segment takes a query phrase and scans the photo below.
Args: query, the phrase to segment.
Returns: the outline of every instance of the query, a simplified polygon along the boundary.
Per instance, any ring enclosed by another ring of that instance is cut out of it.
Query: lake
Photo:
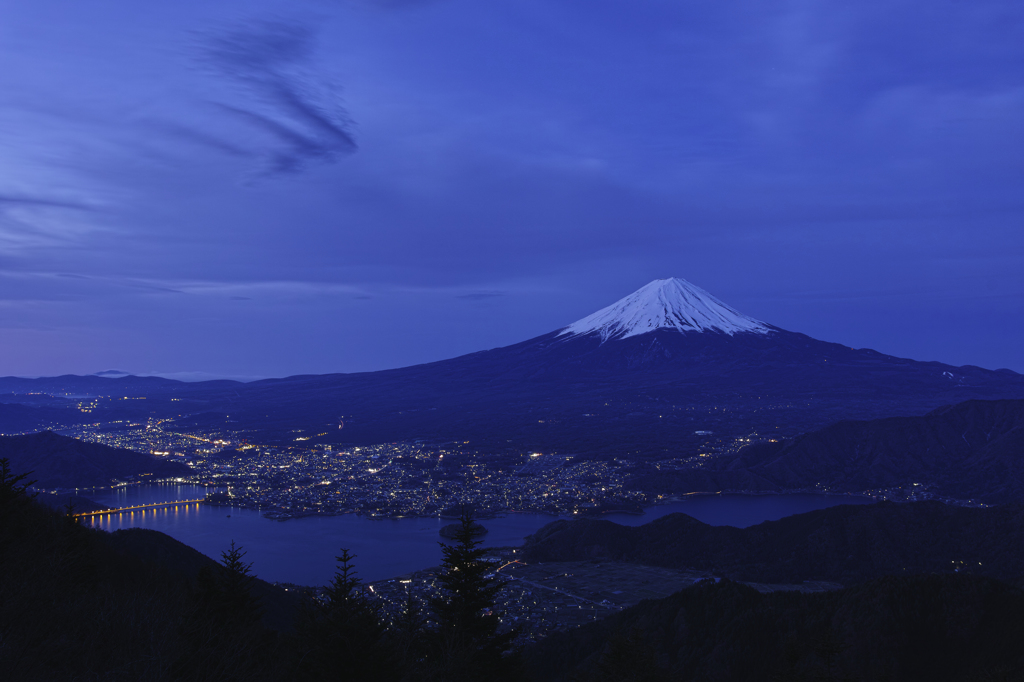
[[[353,514],[276,521],[263,518],[256,510],[191,504],[187,507],[137,511],[118,515],[91,517],[87,520],[93,527],[111,531],[132,527],[151,528],[165,533],[217,560],[232,540],[244,548],[257,576],[272,582],[289,582],[304,585],[323,585],[330,581],[335,568],[335,557],[341,547],[348,547],[357,557],[355,565],[364,582],[388,578],[440,564],[439,529],[453,521],[430,518],[370,519]],[[790,515],[843,504],[862,504],[874,502],[870,498],[813,494],[753,495],[692,495],[680,501],[648,508],[644,515],[612,514],[602,517],[624,525],[637,526],[674,512],[684,512],[708,524],[744,527]],[[167,484],[134,486],[111,491],[98,491],[84,495],[111,508],[206,496],[208,489],[200,486]],[[558,517],[543,514],[517,513],[482,521],[489,531],[485,538],[485,546],[519,546],[524,538]]]

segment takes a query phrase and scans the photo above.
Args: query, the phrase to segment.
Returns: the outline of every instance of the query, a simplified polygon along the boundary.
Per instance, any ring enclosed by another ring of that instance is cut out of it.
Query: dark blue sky
[[[1024,5],[1018,0],[684,3],[677,0],[433,0],[318,0],[144,3],[125,0],[0,2],[0,374],[86,373],[115,368],[140,373],[264,376],[394,367],[512,343],[559,328],[660,277],[685,277],[752,317],[826,340],[926,360],[1024,370]]]

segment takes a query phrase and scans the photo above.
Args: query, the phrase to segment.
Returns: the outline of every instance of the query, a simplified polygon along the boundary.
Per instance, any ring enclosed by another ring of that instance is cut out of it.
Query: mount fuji
[[[559,333],[559,337],[569,335],[576,336],[597,333],[603,340],[629,338],[661,329],[674,329],[681,332],[718,332],[727,334],[746,333],[768,334],[776,329],[740,313],[702,289],[681,279],[672,278],[653,281],[632,294],[603,309],[568,326]]]
[[[918,415],[939,407],[973,399],[1024,398],[1024,377],[1015,372],[910,360],[818,340],[748,317],[696,286],[680,279],[656,280],[611,305],[562,328],[517,344],[407,368],[352,374],[305,375],[243,383],[228,381],[187,383],[155,378],[58,377],[51,379],[0,379],[0,392],[40,391],[145,397],[146,414],[175,416],[178,423],[207,429],[230,419],[232,429],[258,430],[260,441],[292,442],[298,429],[309,443],[366,444],[412,440],[459,441],[481,449],[572,453],[600,457],[661,457],[693,452],[713,432],[715,438],[737,438],[751,433],[793,435],[843,420]]]

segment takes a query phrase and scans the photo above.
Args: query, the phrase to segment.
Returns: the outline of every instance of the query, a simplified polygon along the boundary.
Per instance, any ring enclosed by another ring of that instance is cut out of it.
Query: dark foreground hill
[[[204,567],[218,577],[216,562],[164,535],[148,530],[121,531],[111,534],[83,527],[70,518],[32,502],[15,500],[0,480],[0,676],[5,682],[81,680],[235,680],[274,681],[283,679],[291,663],[287,636],[268,626],[290,625],[296,601],[292,595],[259,580],[252,588],[265,609],[264,622],[241,619],[230,612],[208,610],[197,576]]]
[[[81,423],[85,415],[79,411],[66,406],[56,407],[45,404],[24,404],[0,402],[0,435],[7,434],[17,434],[54,428],[60,428]]]
[[[867,421],[843,421],[789,440],[753,444],[735,455],[720,458],[711,464],[712,468],[636,480],[637,485],[651,490],[757,490],[764,491],[823,487],[836,492],[857,492],[893,488],[916,489],[956,499],[973,499],[993,504],[1024,500],[1024,400],[972,401],[937,409],[923,416],[887,418]]]
[[[104,538],[110,547],[117,555],[127,558],[131,557],[150,566],[158,566],[163,570],[194,583],[201,571],[210,570],[218,564],[200,552],[161,532],[140,528],[131,528],[113,532]],[[270,628],[281,631],[292,630],[298,600],[297,596],[262,580],[257,579],[253,582],[251,593],[259,602],[263,613],[262,622]]]
[[[121,681],[258,682],[333,680],[388,682],[440,682],[514,679],[495,665],[470,677],[447,675],[450,659],[420,618],[396,621],[384,635],[377,624],[327,640],[281,633],[222,598],[224,587],[203,590],[201,577],[210,560],[157,532],[136,530],[111,534],[83,527],[68,518],[18,496],[6,474],[0,482],[0,671],[5,682]],[[1018,588],[974,575],[896,577],[831,593],[762,595],[736,583],[702,584],[661,601],[645,602],[606,621],[549,639],[525,653],[533,671],[522,680],[582,679],[587,680],[745,680],[786,679],[995,680],[1020,678],[1024,632],[1024,596]],[[359,673],[354,664],[378,668],[381,661],[397,662],[386,676]],[[288,596],[277,592],[277,600],[287,608]],[[275,592],[271,586],[261,586],[264,596]],[[326,664],[309,670],[308,660]]]
[[[161,460],[149,455],[78,440],[49,432],[13,436],[0,436],[0,457],[8,458],[14,471],[32,471],[31,477],[39,488],[80,488],[111,485],[114,480],[128,480],[144,476],[166,478],[192,475],[191,469],[183,464]]]
[[[985,508],[962,508],[937,502],[897,503],[885,502],[871,505],[843,505],[796,515],[742,529],[726,526],[710,526],[684,514],[672,514],[638,527],[622,526],[609,521],[585,519],[555,521],[528,538],[524,546],[526,561],[618,560],[673,568],[692,568],[743,581],[774,583],[793,583],[808,580],[832,581],[847,585],[888,575],[960,571],[1013,581],[1024,577],[1024,504]]]
[[[661,600],[647,601],[597,623],[565,633],[554,634],[526,653],[532,679],[547,681],[589,680],[600,682],[625,680],[664,681],[718,680],[736,682],[775,680],[824,680],[932,682],[1008,681],[1024,679],[1024,591],[994,580],[964,575],[891,577],[834,592],[806,594],[792,592],[764,594],[732,581],[705,582]]]
[[[97,503],[86,497],[74,494],[56,494],[44,492],[40,492],[35,496],[35,501],[51,509],[64,513],[71,511],[71,513],[82,513],[98,511],[111,508],[108,506]]]

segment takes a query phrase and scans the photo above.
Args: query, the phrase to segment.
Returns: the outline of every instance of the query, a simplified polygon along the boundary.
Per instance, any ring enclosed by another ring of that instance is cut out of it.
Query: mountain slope
[[[263,429],[304,426],[326,441],[356,444],[420,438],[467,441],[482,447],[503,447],[636,457],[671,454],[696,448],[701,441],[694,431],[796,433],[844,419],[920,413],[944,404],[975,398],[1024,397],[1024,378],[1012,372],[917,362],[820,341],[770,326],[744,315],[686,281],[671,279],[655,281],[607,308],[554,332],[514,345],[418,366],[363,374],[293,377],[209,390],[205,387],[180,397],[205,400],[211,412],[221,411],[248,425],[257,420]]]
[[[287,637],[264,626],[290,630],[297,603],[295,596],[260,580],[252,588],[266,609],[264,623],[248,622],[209,610],[198,598],[196,574],[204,567],[217,572],[217,563],[166,535],[151,530],[133,529],[112,534],[88,528],[35,503],[0,504],[0,630],[3,634],[0,663],[4,681],[45,682],[79,680],[233,680],[278,682],[291,677],[294,647]]]
[[[718,489],[735,487],[730,482],[735,476],[756,477],[782,489],[806,488],[820,485],[837,492],[852,492],[895,487],[927,486],[932,493],[963,499],[973,498],[990,503],[1024,500],[1024,400],[968,401],[957,405],[944,407],[923,416],[841,422],[784,442],[757,444],[744,449],[733,459],[723,461],[718,470],[701,474]]]
[[[652,281],[632,294],[605,308],[566,327],[559,336],[598,333],[603,340],[628,338],[660,329],[673,329],[680,332],[695,332],[714,331],[730,335],[742,332],[764,334],[772,333],[772,327],[742,314],[698,287],[678,278]]]
[[[0,390],[86,390],[107,395],[147,395],[148,401],[108,401],[100,409],[136,410],[138,415],[179,417],[180,425],[196,428],[252,429],[261,432],[261,441],[293,442],[292,429],[302,429],[307,444],[334,443],[355,445],[416,439],[469,442],[473,448],[555,451],[601,457],[662,457],[689,454],[707,440],[695,431],[712,431],[726,437],[756,432],[793,435],[841,420],[916,414],[969,399],[1024,398],[1024,377],[1013,372],[914,361],[821,341],[760,322],[742,314],[702,290],[680,280],[658,280],[601,311],[551,333],[513,345],[426,364],[378,372],[298,376],[245,383],[224,381],[187,384],[161,379],[78,377],[33,380],[0,379]]]
[[[646,601],[602,621],[552,635],[525,652],[531,678],[538,680],[728,680],[736,682],[772,680],[893,680],[935,682],[973,680],[1019,680],[1024,674],[1024,652],[1019,644],[1024,635],[1024,591],[993,580],[961,575],[892,577],[838,591],[812,594],[788,593],[759,594],[754,589],[731,582],[702,583],[664,599]]]
[[[1024,508],[1019,504],[988,508],[965,508],[930,502],[900,504],[887,502],[870,505],[843,505],[792,516],[742,529],[726,526],[710,526],[684,514],[672,514],[635,528],[607,521],[587,519],[555,521],[528,538],[523,549],[526,561],[581,561],[590,559],[624,561],[672,568],[705,570],[736,580],[769,583],[793,583],[816,580],[853,584],[885,575],[961,571],[1012,581],[1024,579]]]
[[[660,329],[646,334],[602,342],[598,334],[563,336],[556,332],[516,345],[415,367],[363,374],[310,376],[257,382],[219,393],[199,390],[181,395],[187,400],[204,400],[203,409],[228,415],[251,428],[284,430],[299,427],[327,435],[320,441],[359,444],[419,438],[468,441],[486,447],[513,445],[520,449],[647,456],[691,450],[702,442],[693,432],[710,430],[723,435],[742,435],[752,431],[792,435],[844,419],[916,414],[966,399],[1024,398],[1024,376],[911,361],[816,340],[783,330],[770,334],[705,332],[689,333]]]
[[[163,461],[149,455],[78,440],[49,432],[25,435],[0,437],[0,456],[9,458],[12,470],[32,472],[31,477],[39,488],[79,488],[110,485],[113,479],[123,480],[142,475],[151,475],[157,478],[192,475],[191,469],[179,463]]]

